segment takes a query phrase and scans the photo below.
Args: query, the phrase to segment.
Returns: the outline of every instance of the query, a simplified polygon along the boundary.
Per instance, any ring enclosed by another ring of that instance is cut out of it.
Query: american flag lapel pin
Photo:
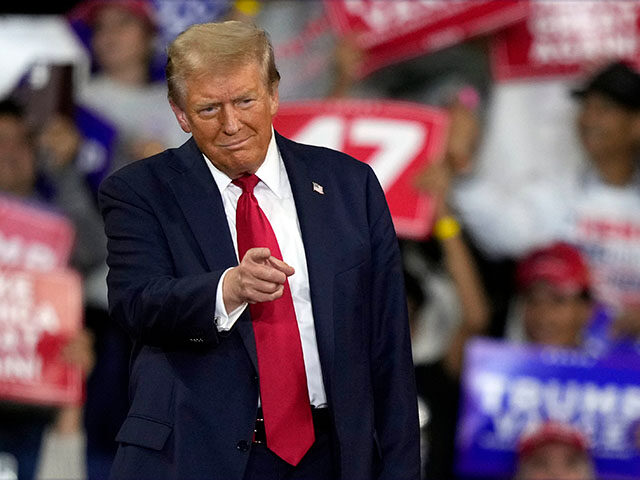
[[[323,186],[315,182],[312,182],[313,190],[315,192],[319,194],[324,195],[324,191]]]

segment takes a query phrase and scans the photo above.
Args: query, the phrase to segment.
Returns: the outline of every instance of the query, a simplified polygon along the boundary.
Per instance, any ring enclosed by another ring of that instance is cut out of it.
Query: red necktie
[[[268,448],[288,463],[296,466],[315,440],[300,336],[288,280],[284,284],[284,294],[277,300],[249,305],[255,337],[260,383],[260,393]],[[244,191],[237,202],[236,221],[238,252],[241,260],[247,250],[254,247],[268,247],[272,256],[283,260],[276,237],[266,216],[260,207],[253,193],[254,187],[260,181],[256,175],[247,175],[232,181]]]

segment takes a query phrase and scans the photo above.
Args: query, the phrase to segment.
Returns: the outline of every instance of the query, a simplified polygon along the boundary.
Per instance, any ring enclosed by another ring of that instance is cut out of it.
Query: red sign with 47
[[[448,115],[445,111],[417,104],[392,101],[341,100],[337,101],[306,101],[281,104],[279,111],[274,120],[274,127],[279,133],[298,142],[332,148],[346,153],[368,164],[372,167],[384,190],[397,233],[401,237],[421,240],[428,236],[433,222],[434,202],[429,194],[417,190],[413,183],[416,175],[432,162],[439,159],[445,147],[448,125]]]

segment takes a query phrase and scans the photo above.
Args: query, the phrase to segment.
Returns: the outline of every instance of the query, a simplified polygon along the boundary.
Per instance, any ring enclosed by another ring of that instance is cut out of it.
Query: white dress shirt
[[[310,403],[317,407],[326,406],[326,395],[323,384],[313,317],[305,252],[291,186],[272,131],[271,139],[265,159],[255,174],[261,179],[254,189],[254,194],[261,208],[267,217],[276,236],[284,261],[295,269],[295,273],[288,278],[301,339]],[[238,256],[236,224],[236,208],[242,189],[232,183],[232,179],[218,169],[203,155],[206,163],[221,193],[224,207],[235,250]],[[221,289],[226,271],[218,283],[216,294],[216,325],[219,331],[227,331],[231,329],[246,307],[246,303],[228,314],[225,308]]]

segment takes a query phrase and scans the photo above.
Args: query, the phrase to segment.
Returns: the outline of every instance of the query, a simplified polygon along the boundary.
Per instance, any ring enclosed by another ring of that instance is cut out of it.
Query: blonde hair
[[[254,62],[260,64],[263,80],[268,87],[272,87],[281,79],[275,64],[273,48],[265,31],[248,22],[238,21],[227,21],[192,25],[180,34],[176,38],[168,47],[167,54],[166,76],[168,88],[168,98],[179,106],[186,95],[186,80],[189,76],[220,71],[225,71]]]

